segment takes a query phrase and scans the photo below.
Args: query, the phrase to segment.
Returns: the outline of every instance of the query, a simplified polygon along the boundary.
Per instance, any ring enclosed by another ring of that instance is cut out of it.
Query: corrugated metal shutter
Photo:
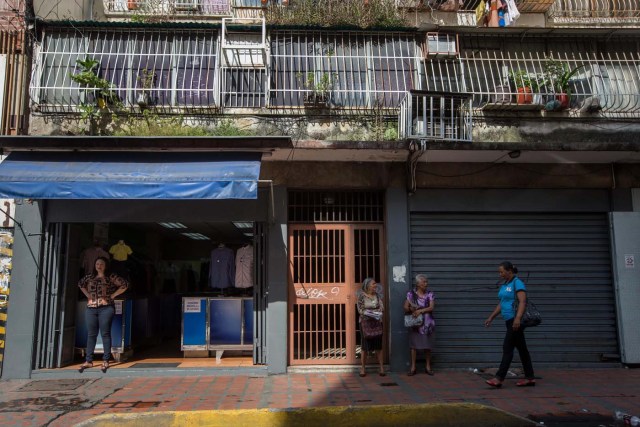
[[[505,323],[498,318],[488,330],[482,325],[497,303],[497,265],[504,260],[510,260],[520,269],[519,276],[526,281],[530,297],[543,314],[543,325],[527,330],[527,341],[535,366],[587,366],[602,363],[603,355],[618,354],[614,297],[612,282],[608,220],[604,214],[443,214],[411,213],[411,244],[412,274],[425,273],[436,296],[437,346],[433,356],[440,366],[459,367],[485,367],[499,365]]]

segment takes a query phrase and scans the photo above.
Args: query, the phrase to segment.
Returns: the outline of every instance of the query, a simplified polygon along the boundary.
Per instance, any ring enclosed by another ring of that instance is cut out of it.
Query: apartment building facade
[[[572,0],[496,2],[463,1],[393,3],[393,14],[385,1],[307,3],[210,0],[112,0],[76,2],[35,2],[34,42],[30,84],[30,137],[8,139],[0,194],[20,199],[16,215],[30,232],[16,239],[13,252],[21,255],[11,278],[21,289],[11,291],[25,309],[6,332],[17,342],[8,356],[12,377],[27,377],[72,364],[80,330],[82,305],[75,288],[83,250],[97,237],[107,246],[124,237],[140,258],[131,262],[132,293],[131,345],[163,342],[187,352],[250,350],[254,368],[276,373],[303,366],[357,365],[362,354],[355,302],[363,278],[375,277],[385,296],[385,360],[394,371],[405,370],[409,359],[407,332],[402,323],[402,305],[415,273],[427,274],[437,299],[435,366],[454,368],[491,366],[499,361],[500,329],[484,330],[482,323],[496,302],[497,263],[507,259],[517,264],[545,323],[527,333],[535,362],[543,366],[607,366],[635,362],[632,301],[637,301],[635,254],[640,221],[638,192],[640,127],[640,7],[637,2]],[[253,248],[252,291],[218,288],[211,280],[210,252],[223,243],[235,251],[249,245]],[[237,340],[220,332],[217,304],[233,303]],[[207,325],[199,342],[186,322],[192,302],[200,308]],[[171,274],[199,271],[193,283]],[[33,348],[31,359],[18,356]]]

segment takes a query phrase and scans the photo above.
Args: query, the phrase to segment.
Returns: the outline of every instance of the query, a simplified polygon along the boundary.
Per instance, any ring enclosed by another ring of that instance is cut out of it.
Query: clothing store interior
[[[113,368],[140,368],[220,367],[253,365],[252,346],[254,270],[254,222],[228,222],[194,223],[165,222],[160,223],[117,223],[69,224],[68,267],[65,301],[75,301],[74,314],[65,314],[65,335],[73,331],[74,350],[72,355],[66,349],[61,365],[66,368],[75,368],[83,360],[87,337],[86,319],[87,299],[78,289],[77,283],[84,275],[92,273],[96,258],[103,256],[110,260],[109,271],[129,280],[128,291],[116,298],[112,334]],[[99,335],[95,353],[100,355],[102,342]],[[65,337],[64,342],[71,343],[71,337]]]

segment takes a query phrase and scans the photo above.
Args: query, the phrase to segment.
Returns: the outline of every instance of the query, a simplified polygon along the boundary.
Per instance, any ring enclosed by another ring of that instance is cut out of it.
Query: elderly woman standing
[[[432,315],[435,305],[435,297],[432,291],[427,291],[428,283],[427,275],[422,274],[417,274],[415,279],[416,281],[416,287],[407,293],[407,297],[404,303],[404,310],[406,314],[411,314],[415,317],[419,316],[423,316],[423,320],[422,325],[416,327],[410,328],[409,334],[410,342],[411,366],[408,375],[412,376],[416,374],[416,359],[418,350],[424,350],[426,362],[425,371],[428,375],[433,375],[433,371],[431,365],[431,352],[435,343],[435,322]]]
[[[369,352],[376,352],[379,365],[379,376],[385,376],[383,361],[382,343],[383,327],[383,318],[384,308],[383,299],[377,283],[373,278],[367,278],[363,281],[362,288],[362,292],[359,293],[357,301],[357,308],[360,318],[361,334],[362,338],[361,353],[361,362],[360,377],[366,376],[366,366],[367,356]]]

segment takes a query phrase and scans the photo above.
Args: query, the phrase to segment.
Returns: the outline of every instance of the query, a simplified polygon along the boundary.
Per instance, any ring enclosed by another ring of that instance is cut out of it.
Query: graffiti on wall
[[[9,294],[9,288],[12,264],[13,246],[13,233],[10,231],[0,230],[0,370],[1,370],[4,353],[5,343],[5,332],[7,316],[7,309]]]

